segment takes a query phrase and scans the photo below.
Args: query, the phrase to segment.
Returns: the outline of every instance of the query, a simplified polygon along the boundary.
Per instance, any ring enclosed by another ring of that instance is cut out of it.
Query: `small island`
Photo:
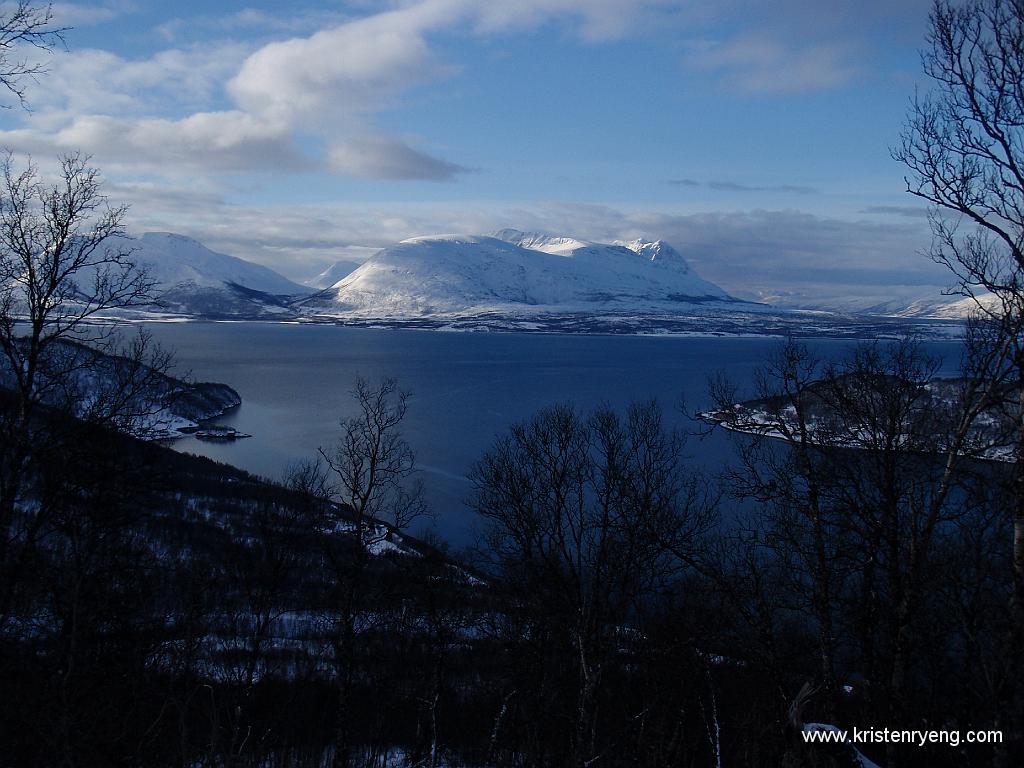
[[[251,437],[251,435],[246,433],[240,432],[234,428],[226,425],[208,424],[210,425],[202,425],[181,427],[177,430],[184,435],[191,435],[200,440],[224,442]]]

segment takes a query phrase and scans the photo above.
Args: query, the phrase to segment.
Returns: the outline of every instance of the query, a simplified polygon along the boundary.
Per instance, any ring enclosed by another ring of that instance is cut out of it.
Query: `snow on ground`
[[[779,407],[779,401],[753,400],[735,404],[730,408],[699,413],[699,418],[731,431],[776,439],[798,439],[799,426],[794,406]],[[961,453],[990,461],[1010,462],[1017,460],[1014,445],[1005,439],[1012,431],[1011,415],[997,408],[980,413],[975,419],[963,443]],[[877,436],[857,424],[837,423],[820,403],[809,402],[805,424],[807,438],[810,443],[840,448],[861,449],[874,447]],[[955,379],[937,379],[924,385],[921,401],[907,418],[912,419],[915,413],[927,413],[934,408],[943,409],[956,408],[959,382]],[[921,444],[920,434],[908,431],[897,438],[897,447],[914,449]],[[933,435],[928,449],[939,452],[950,450],[940,435]],[[908,422],[904,428],[920,430]]]

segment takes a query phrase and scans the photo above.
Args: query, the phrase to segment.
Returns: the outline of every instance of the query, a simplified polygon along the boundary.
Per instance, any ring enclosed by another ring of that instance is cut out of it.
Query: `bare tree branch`
[[[29,0],[19,0],[13,4],[6,4],[0,11],[0,85],[16,98],[21,106],[27,109],[29,105],[25,95],[27,82],[35,81],[38,76],[47,73],[45,64],[22,53],[21,49],[26,47],[42,52],[49,52],[65,42],[63,36],[68,28],[53,25],[53,9],[51,3],[40,3]]]

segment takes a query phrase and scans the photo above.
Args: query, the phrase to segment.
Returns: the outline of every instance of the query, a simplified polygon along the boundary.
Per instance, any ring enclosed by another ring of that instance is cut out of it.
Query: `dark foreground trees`
[[[770,641],[763,647],[769,667],[784,670],[797,656],[816,660],[819,669],[806,672],[813,688],[810,696],[798,696],[799,677],[779,680],[780,689],[803,706],[806,719],[851,723],[882,722],[894,728],[921,728],[947,718],[985,728],[998,725],[997,672],[1003,660],[994,645],[1007,623],[993,607],[1010,586],[991,590],[1008,553],[983,549],[1007,531],[1007,463],[982,460],[1004,451],[1013,419],[1004,400],[1013,382],[990,377],[994,359],[1006,353],[996,338],[994,347],[977,337],[962,364],[965,376],[955,381],[936,378],[937,360],[930,359],[917,339],[860,345],[839,361],[821,361],[804,345],[791,342],[782,347],[762,373],[756,398],[749,407],[738,408],[734,391],[718,386],[719,410],[729,427],[757,436],[741,445],[740,464],[726,475],[727,486],[735,496],[755,505],[738,530],[725,536],[730,568],[717,578],[754,628]],[[890,743],[879,753],[887,766],[913,764],[924,755]],[[785,643],[778,627],[796,620],[805,649]],[[935,706],[936,687],[946,691],[947,701]]]
[[[908,167],[907,191],[931,204],[932,258],[949,268],[955,280],[954,290],[975,300],[978,315],[999,328],[1013,361],[1018,382],[1024,382],[1024,150],[1024,5],[1018,0],[972,0],[959,5],[942,0],[935,3],[930,16],[923,61],[925,74],[930,78],[931,89],[913,101],[900,144],[892,154]],[[1016,462],[1012,570],[1006,575],[1014,587],[1009,607],[1011,627],[1005,640],[1006,667],[999,696],[1004,711],[1001,720],[1018,755],[1024,748],[1024,664],[1019,663],[1019,650],[1024,644],[1024,461],[1020,458],[1024,437],[1024,388],[1019,388],[1017,406]],[[1014,764],[1006,752],[1000,757],[1001,765]]]
[[[969,730],[998,728],[1002,722],[998,694],[1006,659],[999,647],[1009,622],[1003,609],[1011,588],[998,574],[1009,567],[1009,551],[994,546],[1011,526],[1006,502],[1012,463],[991,461],[1012,443],[1014,373],[999,333],[976,324],[958,381],[937,379],[937,365],[917,339],[859,345],[838,360],[819,359],[805,345],[786,343],[762,371],[750,404],[722,381],[715,384],[723,421],[746,435],[738,439],[739,461],[721,478],[726,495],[709,527],[701,485],[689,480],[677,440],[652,404],[637,405],[621,416],[603,409],[587,417],[567,406],[548,409],[510,430],[476,466],[474,506],[484,522],[483,551],[505,607],[489,623],[487,637],[500,648],[506,671],[496,673],[488,764],[509,765],[849,765],[853,752],[806,745],[801,735],[805,723],[953,731],[956,740]],[[880,743],[860,748],[882,765],[988,764],[997,750],[987,747]]]
[[[660,410],[654,402],[633,405],[624,417],[605,407],[585,417],[568,405],[549,409],[514,427],[475,467],[471,476],[475,491],[473,506],[485,523],[483,552],[512,602],[510,620],[498,634],[516,650],[520,678],[508,681],[506,691],[517,691],[515,705],[521,726],[534,719],[521,733],[550,753],[548,759],[580,767],[599,760],[614,762],[636,747],[636,736],[644,726],[644,705],[607,699],[630,656],[644,646],[638,620],[661,589],[665,588],[677,565],[666,542],[681,550],[690,548],[709,522],[710,510],[700,485],[683,470],[681,437],[664,427]],[[565,742],[547,744],[539,731],[557,722]],[[509,713],[498,710],[494,729],[508,728]]]
[[[408,509],[411,454],[398,432],[405,405],[393,383],[357,385],[357,408],[331,458],[333,469],[303,464],[281,488],[83,423],[77,450],[40,477],[53,515],[0,644],[0,747],[13,765],[279,766],[585,766],[850,765],[851,752],[802,744],[804,722],[961,731],[994,727],[1009,585],[998,577],[1010,554],[992,544],[1007,535],[1003,465],[978,460],[980,435],[958,436],[963,412],[988,390],[935,380],[933,364],[914,342],[860,346],[844,359],[823,365],[798,344],[785,347],[764,374],[753,425],[785,437],[739,435],[740,461],[725,479],[729,494],[717,506],[688,468],[682,442],[653,403],[583,414],[567,405],[544,410],[498,439],[471,476],[484,536],[472,567],[364,512]],[[939,745],[888,750],[877,743],[862,750],[881,765],[988,765],[992,748]],[[719,387],[737,430],[744,427],[735,392]],[[963,452],[941,453],[959,438]]]
[[[341,505],[322,505],[323,517],[315,522],[327,536],[323,539],[325,560],[330,578],[328,598],[323,610],[331,641],[337,693],[336,729],[333,768],[348,768],[353,762],[352,748],[361,742],[352,727],[352,711],[357,661],[364,650],[357,641],[361,625],[365,636],[377,621],[370,606],[383,599],[379,585],[369,581],[367,572],[374,553],[389,545],[394,531],[403,529],[425,512],[420,484],[416,480],[415,455],[401,433],[409,394],[400,390],[395,379],[385,379],[375,385],[359,376],[351,392],[357,408],[355,415],[340,422],[341,434],[333,450],[320,450],[331,472],[334,494]]]
[[[109,246],[111,237],[122,233],[123,208],[111,207],[102,193],[98,172],[82,156],[63,157],[56,182],[45,182],[32,164],[19,171],[11,157],[6,158],[0,196],[0,395],[4,399],[0,415],[0,632],[24,580],[25,568],[59,510],[51,508],[45,478],[47,469],[70,462],[82,423],[142,432],[159,399],[153,395],[169,365],[169,356],[155,347],[144,333],[125,345],[112,327],[90,323],[103,312],[131,306],[147,296],[152,283],[131,261],[129,252]]]

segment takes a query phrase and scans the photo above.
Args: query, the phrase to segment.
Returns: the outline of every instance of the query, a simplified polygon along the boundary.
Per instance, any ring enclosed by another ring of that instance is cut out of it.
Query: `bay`
[[[636,400],[657,399],[672,426],[698,430],[678,409],[683,400],[689,412],[708,406],[707,379],[721,370],[750,394],[754,371],[782,341],[772,337],[611,336],[479,332],[475,333],[246,322],[226,323],[149,324],[147,328],[158,342],[176,351],[177,375],[190,374],[195,380],[225,382],[242,394],[242,405],[217,421],[253,436],[230,443],[210,443],[191,438],[176,440],[173,447],[225,462],[270,479],[280,479],[290,463],[316,458],[319,447],[329,450],[338,437],[338,421],[355,413],[350,391],[355,377],[393,377],[412,394],[403,433],[415,451],[433,517],[412,527],[414,532],[431,529],[458,547],[473,539],[473,513],[465,506],[472,490],[466,476],[473,463],[512,425],[545,406],[569,401],[585,412],[603,403],[621,409]],[[718,431],[688,440],[687,450],[694,467],[714,472],[732,457],[737,437]],[[943,357],[946,376],[956,372],[960,351],[959,341],[927,341],[928,351]],[[807,342],[825,357],[837,356],[857,342],[818,338]]]

